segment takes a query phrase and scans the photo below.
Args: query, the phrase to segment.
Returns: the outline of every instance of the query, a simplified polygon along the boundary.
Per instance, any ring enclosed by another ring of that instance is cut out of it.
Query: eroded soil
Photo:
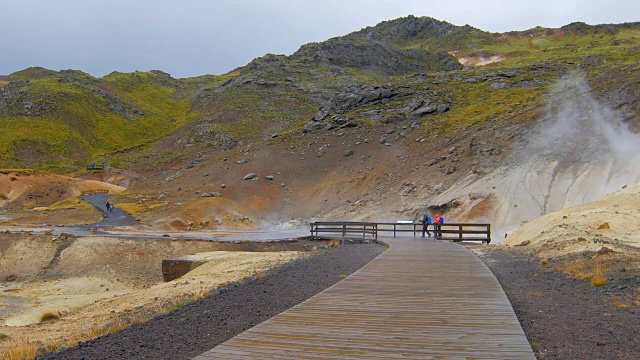
[[[309,255],[299,251],[218,251],[226,245],[207,241],[184,241],[137,239],[123,239],[104,237],[76,237],[16,234],[0,234],[0,326],[0,332],[10,339],[47,345],[71,343],[101,329],[120,324],[125,325],[138,321],[144,321],[166,311],[177,303],[204,296],[217,289],[253,276],[258,276],[274,268]],[[163,282],[161,268],[162,260],[184,256],[208,251],[210,261],[180,278],[170,282]],[[46,312],[58,316],[59,320],[41,323],[41,318]]]

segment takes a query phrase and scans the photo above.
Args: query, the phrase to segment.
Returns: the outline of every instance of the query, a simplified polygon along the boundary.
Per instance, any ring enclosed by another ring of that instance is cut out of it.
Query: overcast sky
[[[578,21],[594,24],[631,22],[640,21],[640,0],[483,0],[430,1],[423,0],[121,0],[0,0],[0,75],[6,75],[31,66],[41,66],[52,70],[78,69],[96,76],[103,76],[113,71],[129,72],[134,71],[162,70],[177,78],[209,74],[223,74],[267,53],[290,55],[305,43],[322,41],[375,25],[379,22],[409,15],[433,17],[459,26],[467,24],[486,31],[499,32],[529,29],[536,26],[557,27]]]

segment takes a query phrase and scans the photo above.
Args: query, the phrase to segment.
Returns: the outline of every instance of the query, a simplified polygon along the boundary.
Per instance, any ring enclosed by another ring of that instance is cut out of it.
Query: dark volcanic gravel
[[[352,274],[385,250],[382,245],[347,245],[323,251],[321,254],[276,270],[269,276],[240,285],[225,289],[219,293],[174,311],[116,333],[106,335],[60,352],[42,354],[36,359],[190,359],[208,350],[242,332],[286,310],[338,282],[342,275]]]
[[[524,253],[518,249],[509,249],[490,246],[481,257],[497,277],[510,301],[530,342],[537,348],[536,355],[538,359],[640,359],[640,309],[637,304],[631,304],[626,309],[615,303],[617,299],[630,299],[626,303],[637,301],[639,282],[637,273],[631,274],[627,272],[623,276],[611,279],[607,285],[599,288],[591,286],[589,281],[574,279],[550,269],[550,266],[542,266],[534,255]]]

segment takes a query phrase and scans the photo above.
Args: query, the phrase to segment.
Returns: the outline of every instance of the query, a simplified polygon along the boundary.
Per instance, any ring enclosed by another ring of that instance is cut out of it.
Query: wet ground
[[[124,211],[118,208],[113,208],[109,211],[106,207],[106,203],[112,195],[108,194],[95,194],[93,195],[85,195],[80,197],[81,199],[90,203],[99,210],[104,213],[105,217],[102,221],[96,224],[89,225],[75,226],[70,228],[94,229],[122,226],[132,226],[140,223]]]
[[[89,236],[94,235],[124,238],[148,238],[152,239],[163,238],[168,238],[184,240],[205,240],[228,241],[270,241],[276,239],[292,239],[309,236],[311,232],[307,229],[249,231],[245,230],[237,231],[230,230],[218,231],[161,232],[153,231],[134,230],[140,223],[123,210],[115,208],[109,213],[106,208],[106,203],[112,195],[108,194],[81,195],[81,199],[90,203],[105,215],[103,221],[95,224],[67,226],[58,226],[47,228],[35,228],[23,229],[35,234],[42,234],[48,230],[55,236],[65,233],[77,236]],[[8,227],[10,232],[22,232],[21,227]],[[134,228],[125,231],[117,229],[124,227]]]

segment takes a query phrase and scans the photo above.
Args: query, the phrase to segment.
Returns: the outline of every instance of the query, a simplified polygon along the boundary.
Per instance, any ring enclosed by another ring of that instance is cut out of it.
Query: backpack
[[[432,220],[430,216],[427,216],[426,219],[426,223],[428,224],[432,224]]]

